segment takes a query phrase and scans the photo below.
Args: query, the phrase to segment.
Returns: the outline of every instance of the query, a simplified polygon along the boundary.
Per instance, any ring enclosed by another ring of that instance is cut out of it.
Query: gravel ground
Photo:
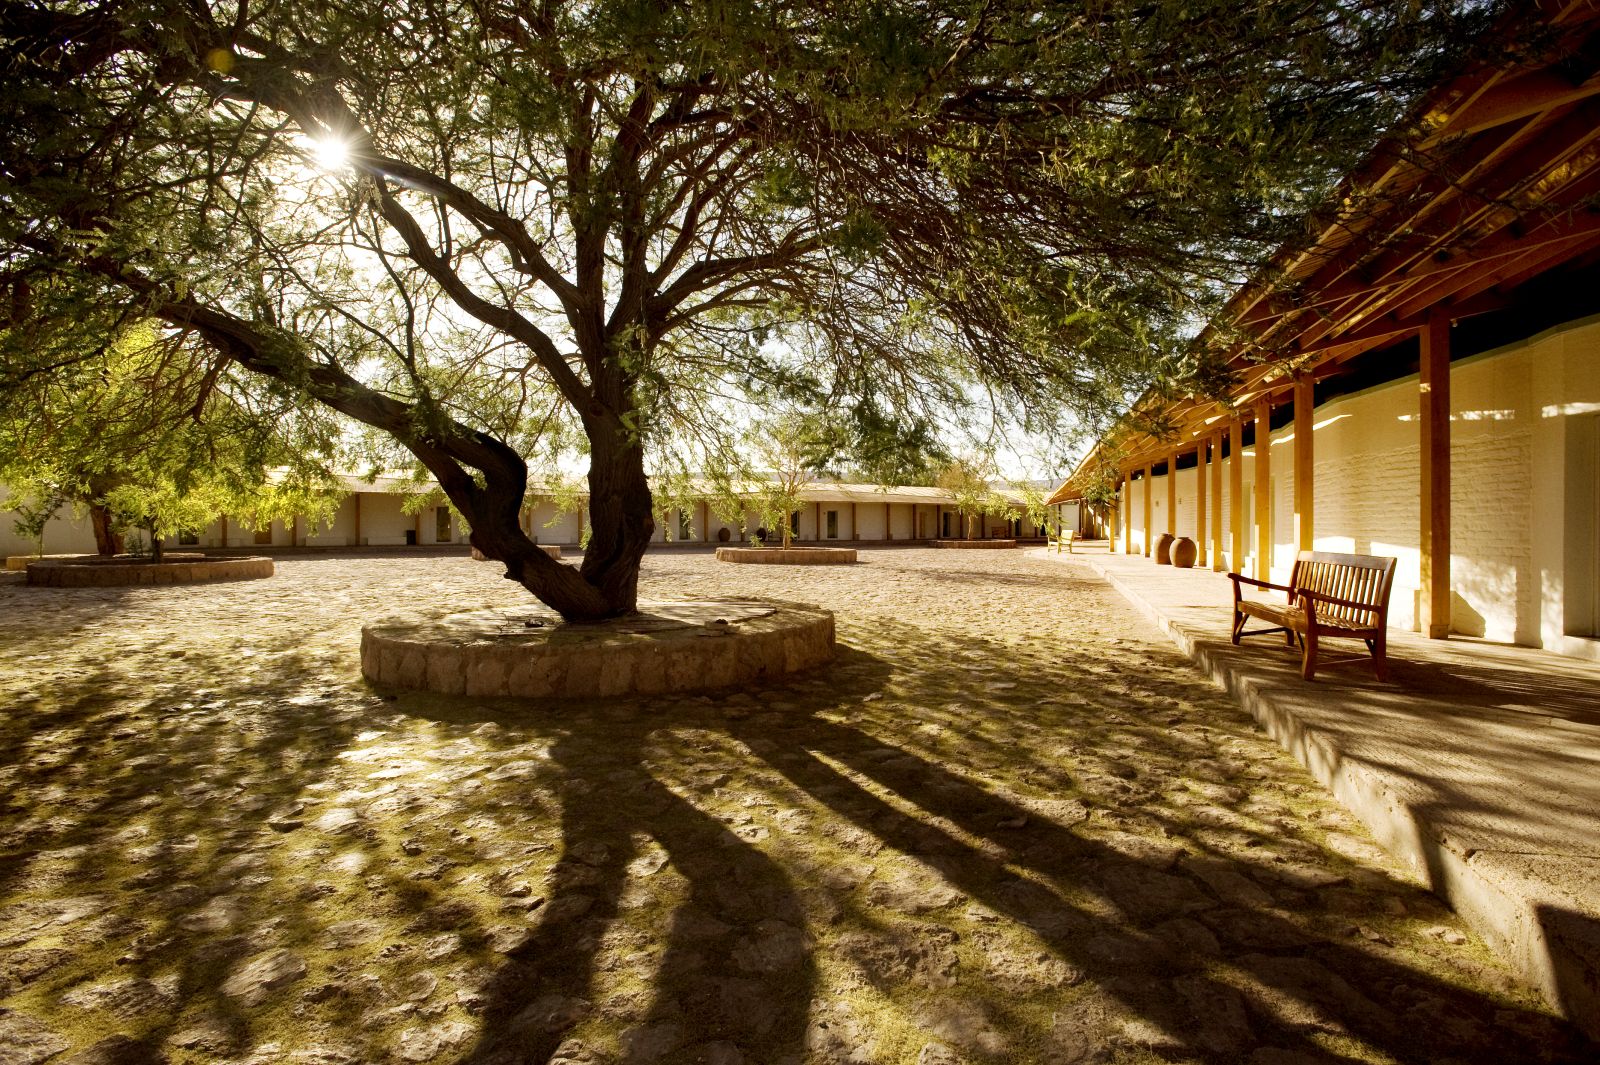
[[[699,553],[655,553],[646,560],[643,595],[757,595],[819,603],[839,614],[836,664],[769,688],[696,697],[546,705],[374,693],[358,676],[359,625],[378,616],[518,604],[523,596],[490,565],[452,557],[289,557],[270,580],[197,587],[64,591],[0,582],[0,1063],[208,1062],[749,1063],[1209,1062],[1214,1063],[1595,1061],[1599,1051],[1545,1011],[1442,905],[1376,848],[1362,828],[1088,569],[1026,552],[865,551],[858,567],[732,567]]]

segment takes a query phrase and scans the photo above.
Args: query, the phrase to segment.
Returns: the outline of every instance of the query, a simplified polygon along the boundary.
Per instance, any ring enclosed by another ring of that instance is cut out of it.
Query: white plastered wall
[[[1574,419],[1600,412],[1600,318],[1560,326],[1530,339],[1451,364],[1451,551],[1452,629],[1456,632],[1600,659],[1596,639],[1570,634],[1565,585],[1573,530],[1586,528],[1568,510],[1594,498],[1571,480],[1597,477],[1596,470],[1573,467],[1566,450]],[[1398,560],[1390,623],[1415,630],[1420,583],[1420,495],[1418,379],[1413,376],[1323,404],[1315,410],[1315,544],[1317,549],[1391,555]],[[1274,574],[1285,577],[1292,562],[1292,431],[1280,430],[1273,438],[1272,468],[1278,514]]]

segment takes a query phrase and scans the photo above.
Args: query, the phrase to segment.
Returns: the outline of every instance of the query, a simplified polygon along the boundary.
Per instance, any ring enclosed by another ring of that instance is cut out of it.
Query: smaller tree
[[[782,546],[787,549],[792,542],[792,517],[804,506],[806,489],[824,465],[832,444],[831,433],[827,422],[820,414],[789,407],[757,423],[748,435],[750,450],[759,458],[762,479],[754,500],[763,525],[781,529]]]
[[[1012,482],[1012,487],[1021,497],[1020,502],[1024,516],[1032,526],[1045,528],[1052,536],[1060,534],[1060,524],[1059,517],[1054,509],[1046,504],[1046,496],[1038,487],[1027,482]]]
[[[965,537],[972,540],[974,523],[984,515],[1005,513],[1009,508],[1008,502],[991,488],[990,476],[993,472],[992,462],[973,458],[958,458],[946,465],[936,479],[936,486],[950,497],[957,511],[963,516]]]
[[[12,522],[18,535],[34,542],[36,556],[44,556],[44,535],[49,522],[68,500],[58,487],[44,486],[33,491],[12,495],[0,504],[0,509],[13,511],[19,516]]]

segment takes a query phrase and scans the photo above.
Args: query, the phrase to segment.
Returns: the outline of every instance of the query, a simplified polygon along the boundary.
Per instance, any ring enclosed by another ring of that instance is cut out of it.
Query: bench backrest
[[[1292,601],[1301,589],[1363,604],[1363,608],[1316,604],[1317,615],[1355,627],[1370,627],[1385,624],[1396,559],[1392,557],[1307,551],[1298,554],[1290,584]]]

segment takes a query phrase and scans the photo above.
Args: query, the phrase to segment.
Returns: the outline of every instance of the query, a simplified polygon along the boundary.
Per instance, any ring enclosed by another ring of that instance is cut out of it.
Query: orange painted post
[[[1143,491],[1143,555],[1148,558],[1152,556],[1153,546],[1153,531],[1151,497],[1151,492],[1153,476],[1153,463],[1146,462],[1143,471],[1144,486]]]
[[[1202,439],[1196,450],[1195,482],[1196,486],[1196,534],[1195,538],[1197,554],[1196,566],[1205,565],[1207,550],[1207,498],[1206,475],[1207,443]]]
[[[1263,398],[1255,407],[1255,501],[1256,545],[1257,551],[1255,577],[1260,580],[1270,580],[1273,549],[1272,520],[1272,498],[1270,474],[1271,402]]]
[[[1133,486],[1132,470],[1130,469],[1124,473],[1123,500],[1123,524],[1124,554],[1132,554],[1132,534]]]
[[[1169,454],[1166,490],[1167,500],[1167,525],[1166,532],[1175,537],[1177,533],[1176,521],[1177,505],[1177,483],[1178,453],[1175,449]]]
[[[1295,380],[1293,395],[1294,415],[1294,443],[1295,523],[1296,541],[1299,551],[1314,550],[1314,403],[1313,382],[1309,375],[1303,375]]]
[[[1447,315],[1433,311],[1421,333],[1420,413],[1421,417],[1420,458],[1421,489],[1419,630],[1431,639],[1447,638],[1451,621],[1450,533],[1451,529],[1450,410],[1450,322]]]
[[[1212,434],[1211,483],[1210,487],[1213,505],[1211,536],[1211,568],[1218,573],[1225,569],[1224,549],[1223,497],[1222,463],[1223,432],[1219,429]]]
[[[1229,472],[1231,511],[1231,568],[1233,572],[1243,573],[1243,562],[1245,538],[1243,523],[1243,420],[1236,416],[1230,423],[1230,445],[1231,451]]]

